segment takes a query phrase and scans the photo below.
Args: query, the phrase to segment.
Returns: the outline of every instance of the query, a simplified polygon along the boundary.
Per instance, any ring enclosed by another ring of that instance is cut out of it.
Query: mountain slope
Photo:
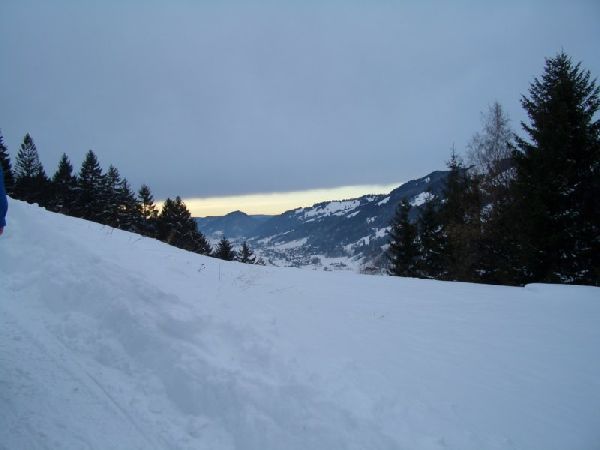
[[[271,216],[261,215],[248,215],[240,211],[235,211],[222,216],[212,216],[200,218],[196,218],[199,229],[214,240],[224,236],[228,238],[241,238],[253,235],[258,227],[271,218]]]
[[[593,449],[600,441],[600,383],[597,375],[600,371],[600,288],[539,285],[515,288],[250,266],[224,262],[182,251],[156,241],[11,201],[8,228],[0,240],[0,448],[5,449],[408,449]]]
[[[206,233],[214,242],[224,234],[238,243],[245,239],[265,261],[273,265],[337,269],[363,270],[381,265],[379,260],[387,243],[387,231],[398,204],[406,197],[413,205],[411,218],[416,218],[423,204],[432,196],[440,195],[448,171],[435,171],[424,177],[409,181],[385,195],[366,195],[356,199],[327,201],[305,208],[297,208],[259,222],[239,211],[220,218],[198,219],[200,230]]]

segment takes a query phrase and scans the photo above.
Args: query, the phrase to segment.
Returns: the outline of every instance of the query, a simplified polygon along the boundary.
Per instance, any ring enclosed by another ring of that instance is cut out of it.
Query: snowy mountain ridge
[[[0,240],[0,449],[84,449],[339,450],[373,450],[588,449],[598,447],[600,415],[600,289],[581,286],[532,285],[520,288],[358,275],[346,272],[328,273],[229,263],[176,249],[157,241],[90,222],[56,214],[18,201],[10,201],[9,224]]]
[[[359,198],[321,202],[310,207],[300,207],[269,218],[263,218],[260,223],[246,215],[245,226],[239,226],[239,215],[231,214],[220,218],[198,219],[199,228],[213,243],[224,235],[238,245],[246,239],[261,258],[270,265],[300,267],[325,270],[382,271],[381,257],[387,244],[386,234],[397,206],[406,197],[414,207],[410,217],[415,218],[426,201],[441,193],[448,171],[436,171],[424,177],[405,183],[387,194],[365,195]]]

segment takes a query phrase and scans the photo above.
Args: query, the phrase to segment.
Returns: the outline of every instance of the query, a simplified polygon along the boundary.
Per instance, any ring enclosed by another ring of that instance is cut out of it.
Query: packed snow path
[[[0,240],[0,449],[287,449],[462,449],[600,449],[600,288],[538,285],[515,288],[258,267],[227,263],[178,250],[155,241],[10,201],[9,224]]]

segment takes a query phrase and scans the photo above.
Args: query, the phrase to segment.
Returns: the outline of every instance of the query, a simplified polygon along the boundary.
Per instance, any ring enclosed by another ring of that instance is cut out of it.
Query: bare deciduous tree
[[[491,105],[486,113],[482,113],[482,131],[474,135],[468,145],[467,152],[467,163],[479,174],[484,175],[491,184],[507,184],[512,176],[511,165],[514,134],[510,127],[510,120],[497,100]]]

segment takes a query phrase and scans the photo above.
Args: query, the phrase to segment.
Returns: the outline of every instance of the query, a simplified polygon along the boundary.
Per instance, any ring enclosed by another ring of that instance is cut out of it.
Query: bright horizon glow
[[[385,185],[365,185],[343,186],[331,188],[315,189],[300,191],[263,193],[200,198],[182,198],[193,217],[221,216],[234,211],[239,210],[251,215],[258,214],[273,215],[280,214],[286,211],[300,207],[309,207],[320,202],[334,200],[342,200],[360,197],[364,195],[385,194],[404,183],[399,182]],[[163,206],[161,201],[158,206]]]

